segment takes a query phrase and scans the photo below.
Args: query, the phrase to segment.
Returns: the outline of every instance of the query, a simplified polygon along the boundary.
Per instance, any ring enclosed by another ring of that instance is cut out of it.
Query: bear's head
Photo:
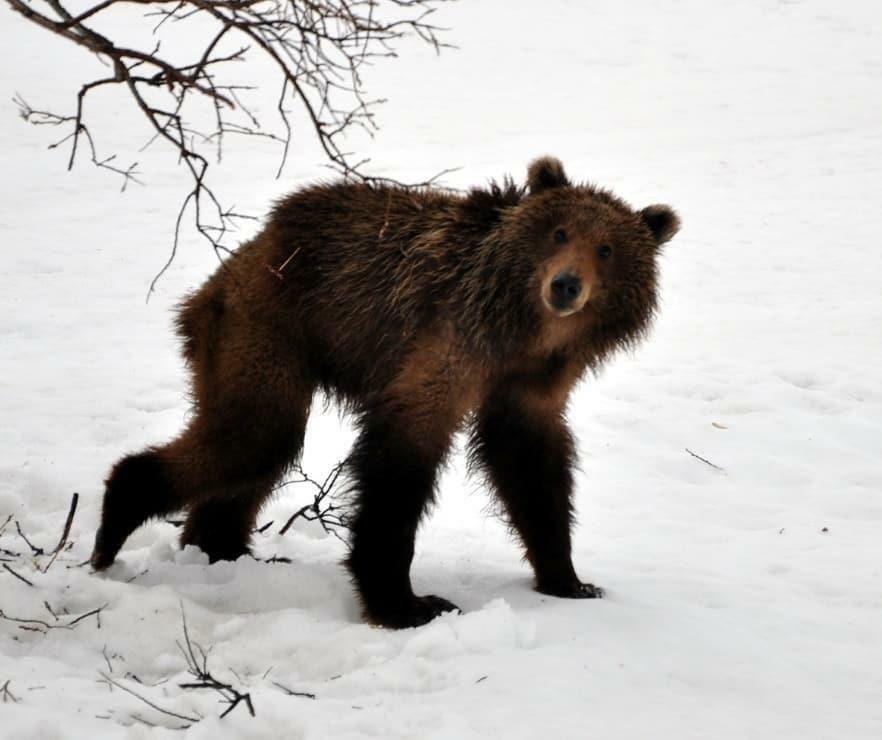
[[[680,219],[667,205],[653,205],[637,210],[607,191],[585,184],[575,184],[568,179],[560,160],[545,156],[529,164],[526,189],[516,205],[502,209],[493,237],[496,265],[505,264],[504,276],[510,287],[495,294],[512,293],[515,282],[529,295],[509,315],[507,323],[518,323],[538,339],[542,351],[567,350],[582,354],[589,365],[598,366],[611,350],[632,346],[648,329],[657,305],[657,260],[661,247],[677,233]],[[521,320],[512,322],[512,313],[519,313]]]
[[[594,300],[595,305],[609,295],[633,290],[654,292],[655,257],[659,247],[673,237],[679,229],[679,221],[672,209],[663,205],[653,205],[635,213],[617,198],[591,187],[572,185],[559,160],[547,157],[535,161],[529,166],[527,184],[532,201],[530,211],[537,210],[541,213],[538,238],[544,258],[539,277],[540,295],[545,308],[558,317],[564,318],[583,310]]]

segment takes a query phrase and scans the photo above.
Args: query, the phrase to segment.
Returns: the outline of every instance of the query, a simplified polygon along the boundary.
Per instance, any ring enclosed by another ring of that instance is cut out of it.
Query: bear
[[[91,563],[97,571],[109,567],[129,535],[149,519],[186,509],[181,544],[198,546],[214,561],[250,554],[250,539],[259,510],[301,450],[313,396],[320,390],[354,416],[359,434],[346,462],[353,492],[349,548],[345,561],[368,623],[393,628],[415,627],[458,607],[440,596],[414,594],[409,576],[418,525],[434,499],[436,479],[457,431],[467,431],[470,469],[483,473],[513,533],[520,539],[540,593],[567,598],[597,598],[604,592],[577,577],[571,555],[575,443],[566,420],[568,396],[581,377],[597,370],[618,350],[631,348],[646,335],[657,309],[659,251],[679,231],[679,216],[666,204],[636,209],[603,188],[571,182],[559,160],[545,156],[530,163],[524,187],[507,178],[465,192],[346,181],[308,186],[277,202],[260,234],[238,248],[197,291],[183,301],[175,322],[192,380],[193,415],[178,439],[120,459],[108,474]]]

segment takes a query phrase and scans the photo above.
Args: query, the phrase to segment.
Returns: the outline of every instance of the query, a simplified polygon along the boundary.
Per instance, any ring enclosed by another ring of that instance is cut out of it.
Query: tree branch
[[[438,51],[446,46],[438,37],[443,30],[428,21],[442,0],[103,0],[74,15],[61,0],[5,0],[11,8],[32,23],[95,54],[109,64],[112,74],[84,81],[76,91],[74,112],[68,115],[33,109],[20,96],[15,99],[25,121],[70,129],[52,148],[70,142],[68,169],[77,161],[81,137],[87,141],[93,164],[123,177],[123,190],[130,181],[138,182],[135,163],[127,168],[114,165],[114,156],[99,158],[95,140],[85,121],[90,94],[99,87],[121,90],[137,106],[152,133],[148,143],[162,142],[186,168],[191,184],[175,221],[173,245],[169,259],[151,284],[147,298],[176,255],[185,215],[191,214],[196,231],[207,241],[222,262],[229,249],[222,241],[243,215],[223,206],[209,179],[210,164],[201,147],[212,146],[218,161],[222,158],[224,134],[256,136],[280,143],[279,177],[288,159],[294,132],[285,100],[293,100],[305,114],[330,166],[345,178],[368,182],[403,183],[365,173],[369,160],[357,158],[342,146],[348,132],[360,128],[371,134],[377,129],[373,109],[383,101],[368,99],[361,76],[362,67],[379,58],[396,56],[396,45],[407,36],[415,36]],[[240,85],[230,73],[236,63],[254,64],[261,59],[271,64],[273,83],[280,91],[276,107],[280,128],[264,127],[242,94],[251,87]],[[95,30],[107,14],[120,6],[143,6],[157,41],[151,46],[126,45]],[[177,50],[175,55],[160,54],[166,23],[214,25],[204,45]],[[414,186],[428,186],[450,170],[446,170]],[[212,121],[207,124],[202,107],[208,102]]]

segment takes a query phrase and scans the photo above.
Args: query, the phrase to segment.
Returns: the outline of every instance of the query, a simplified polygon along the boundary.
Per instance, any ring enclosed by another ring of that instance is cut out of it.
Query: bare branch
[[[331,167],[344,178],[368,182],[405,184],[365,173],[370,160],[356,157],[342,146],[345,136],[359,128],[371,134],[376,130],[375,107],[384,101],[367,97],[360,71],[377,59],[396,56],[396,46],[407,36],[417,37],[438,51],[446,46],[439,37],[443,30],[428,20],[437,7],[448,0],[121,0],[102,0],[74,14],[66,9],[67,0],[6,0],[10,7],[32,23],[95,54],[108,65],[111,74],[84,81],[76,92],[74,112],[65,115],[32,108],[19,96],[15,99],[23,118],[33,124],[59,126],[67,131],[51,148],[69,144],[68,169],[74,167],[84,139],[94,165],[123,177],[123,190],[131,180],[138,183],[136,165],[117,167],[114,156],[99,157],[93,135],[85,119],[89,95],[99,87],[120,90],[138,107],[151,132],[148,145],[158,141],[166,146],[189,174],[191,188],[184,197],[176,219],[171,255],[150,286],[148,298],[176,255],[185,216],[190,217],[195,228],[221,259],[230,251],[223,241],[242,216],[223,206],[209,179],[209,160],[204,147],[212,147],[215,161],[222,160],[225,135],[253,136],[280,144],[279,178],[288,159],[293,135],[288,100],[303,112]],[[261,123],[244,93],[252,89],[232,76],[237,64],[261,61],[270,63],[273,78],[268,82],[279,89],[277,129]],[[95,26],[112,10],[126,4],[143,6],[155,40],[152,46],[128,46],[97,31]],[[214,25],[205,45],[176,50],[184,59],[160,51],[167,24],[190,24]],[[413,186],[430,185],[448,170]],[[205,103],[210,111],[210,123],[205,122]]]
[[[336,464],[321,483],[310,477],[298,463],[294,468],[297,478],[291,479],[279,485],[276,490],[292,485],[307,484],[315,490],[314,498],[312,502],[303,506],[290,517],[278,532],[283,535],[287,532],[297,519],[301,518],[307,521],[317,521],[326,533],[331,534],[342,540],[339,529],[348,529],[348,524],[342,508],[328,500],[335,491],[340,477],[347,463],[347,458]]]

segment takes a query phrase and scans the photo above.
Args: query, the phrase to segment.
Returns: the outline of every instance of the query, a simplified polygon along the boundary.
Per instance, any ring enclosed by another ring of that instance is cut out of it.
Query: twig
[[[14,570],[8,565],[4,563],[3,568],[16,578],[23,582],[29,586],[34,588],[34,583],[18,573]]]
[[[90,616],[96,615],[98,627],[100,628],[100,612],[109,605],[104,603],[104,605],[83,614],[64,624],[51,624],[39,619],[18,618],[10,616],[0,609],[0,618],[23,625],[20,629],[34,629],[34,627],[29,627],[26,625],[36,625],[47,630],[54,629],[72,629],[81,621]]]
[[[721,467],[700,456],[693,452],[688,448],[684,450],[692,456],[708,465],[713,468],[720,471],[724,471],[724,468]]]
[[[179,684],[181,689],[210,689],[216,691],[221,697],[221,701],[229,706],[220,714],[220,718],[225,717],[241,703],[245,705],[252,717],[257,716],[249,693],[242,693],[231,685],[218,680],[209,671],[207,665],[207,654],[203,649],[191,641],[184,610],[181,602],[181,612],[184,643],[178,645],[187,663],[189,672],[197,681]],[[197,657],[196,652],[197,648],[202,659]]]
[[[79,494],[75,491],[72,496],[71,502],[65,524],[58,544],[54,550],[51,558],[46,566],[43,570],[43,573],[47,573],[67,541],[78,504]]]
[[[292,252],[277,269],[268,264],[266,266],[270,273],[274,275],[278,280],[283,281],[284,277],[283,271],[299,252],[301,247],[297,246]]]
[[[349,528],[346,519],[341,513],[341,507],[325,501],[334,491],[338,481],[347,463],[347,458],[336,464],[321,483],[309,476],[298,463],[293,469],[301,478],[287,481],[278,486],[277,490],[288,486],[306,483],[315,489],[314,497],[312,502],[303,506],[290,516],[278,533],[284,535],[298,518],[302,518],[308,521],[318,521],[326,533],[335,535],[339,539],[343,539],[337,530]]]
[[[125,582],[130,583],[149,572],[149,569],[144,569],[144,570],[127,578]]]
[[[191,723],[197,723],[202,719],[199,717],[194,717],[177,713],[160,706],[111,677],[103,672],[99,672],[99,674],[105,682],[114,686],[135,697],[157,711],[165,715]]]
[[[273,681],[271,683],[279,688],[288,695],[316,700],[316,695],[312,693],[295,691],[285,686],[280,683]]]
[[[0,695],[2,698],[4,704],[10,702],[15,703],[19,703],[19,698],[13,695],[9,687],[11,680],[7,679],[4,683],[0,688]]]
[[[263,560],[263,562],[268,563],[283,563],[288,564],[292,563],[292,559],[285,556],[274,555],[270,557]]]
[[[106,602],[104,605],[83,614],[68,623],[68,627],[72,627],[81,621],[91,616],[96,616],[97,626],[100,630],[101,626],[100,614],[108,605]]]
[[[102,649],[102,654],[108,667],[109,672],[113,674],[113,670],[110,658],[107,653],[107,648],[106,643]]]
[[[30,548],[34,556],[40,556],[44,554],[44,550],[43,549],[32,544],[21,529],[18,521],[16,521],[15,526],[18,534]]]
[[[221,205],[209,177],[210,158],[220,162],[227,133],[258,137],[280,144],[279,178],[287,161],[294,133],[288,101],[299,107],[331,168],[345,179],[368,183],[420,187],[429,186],[446,171],[420,183],[408,184],[366,173],[369,160],[344,149],[348,132],[359,128],[371,135],[377,128],[374,109],[384,101],[367,97],[361,71],[375,59],[396,56],[396,46],[407,36],[415,36],[438,51],[447,46],[439,39],[444,30],[429,21],[430,14],[445,0],[312,0],[301,2],[256,2],[252,0],[138,0],[149,9],[154,40],[140,47],[129,47],[96,30],[127,0],[94,0],[84,9],[67,10],[67,0],[6,0],[10,7],[30,22],[81,47],[106,63],[106,70],[79,85],[72,97],[72,110],[64,114],[34,109],[19,96],[15,97],[23,118],[34,125],[60,127],[65,133],[52,147],[67,145],[69,170],[87,145],[92,164],[121,176],[123,190],[130,181],[138,182],[136,164],[121,168],[112,156],[100,156],[87,119],[87,107],[94,90],[119,90],[133,102],[151,131],[147,146],[159,141],[170,150],[189,175],[191,187],[178,210],[169,262],[175,258],[185,214],[221,260],[228,250],[223,240],[243,216]],[[252,89],[231,72],[235,64],[260,61],[269,63],[271,84],[278,86],[277,127],[263,126],[245,93]],[[161,37],[168,23],[189,23],[209,31],[204,43],[189,47],[190,58],[172,59],[161,52]],[[190,121],[198,120],[206,102],[210,111],[210,122],[200,128]],[[155,277],[160,278],[169,266],[167,262]]]

